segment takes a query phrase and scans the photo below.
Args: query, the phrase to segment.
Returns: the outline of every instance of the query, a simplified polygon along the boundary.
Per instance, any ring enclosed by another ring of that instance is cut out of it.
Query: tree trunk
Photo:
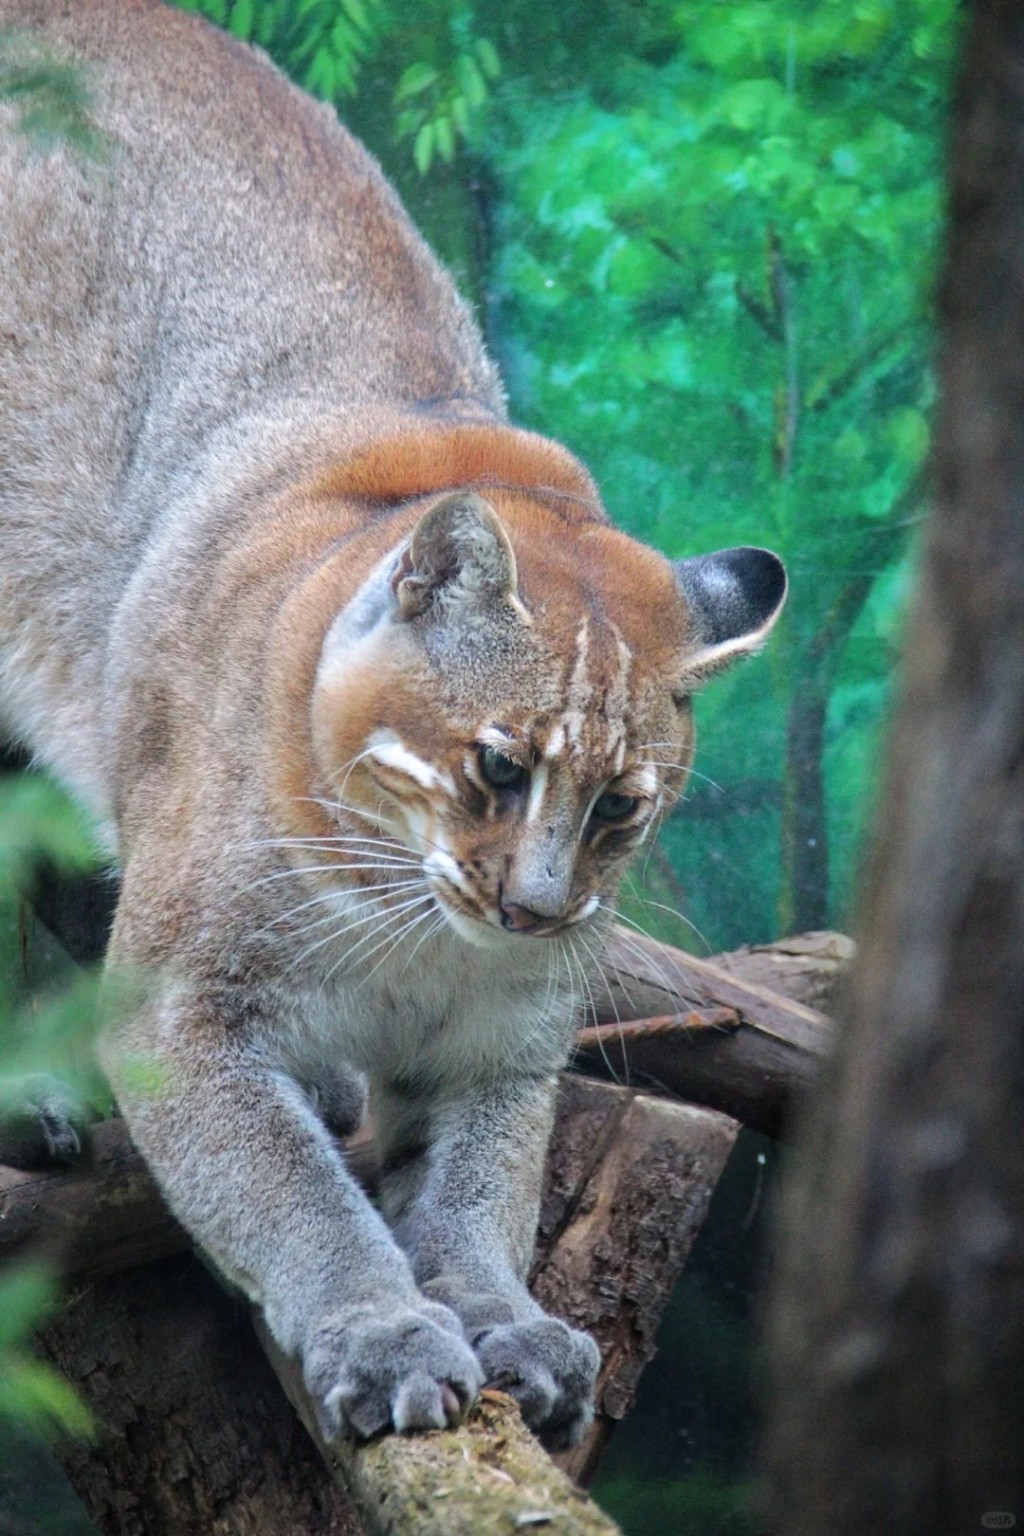
[[[942,292],[943,344],[935,509],[915,612],[851,999],[850,1018],[828,1086],[816,1100],[787,1196],[770,1337],[773,1381],[766,1452],[769,1520],[778,1536],[920,1536],[1010,1528],[1024,1520],[1024,784],[1024,44],[1024,9],[1014,0],[976,0],[970,18],[953,156],[950,243]]]

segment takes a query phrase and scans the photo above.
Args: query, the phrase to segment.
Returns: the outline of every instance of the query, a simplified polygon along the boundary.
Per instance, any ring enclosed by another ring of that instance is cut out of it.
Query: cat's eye
[[[484,746],[480,749],[479,760],[481,773],[487,783],[496,788],[515,790],[521,787],[527,776],[525,768],[499,749],[492,746]]]
[[[637,797],[609,791],[601,795],[595,803],[593,809],[593,815],[601,820],[610,821],[622,820],[634,811],[638,803]]]

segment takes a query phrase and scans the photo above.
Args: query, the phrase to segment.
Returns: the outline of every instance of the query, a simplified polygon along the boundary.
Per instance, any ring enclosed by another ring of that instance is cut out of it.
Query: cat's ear
[[[684,658],[681,687],[696,687],[734,661],[751,654],[764,643],[782,609],[787,594],[787,577],[782,561],[770,551],[753,547],[741,547],[673,562],[677,584],[688,606],[692,627],[693,650]]]
[[[495,510],[481,496],[469,491],[449,494],[429,508],[419,520],[390,580],[402,618],[413,619],[435,604],[450,609],[510,602],[518,607],[516,561],[509,537]]]

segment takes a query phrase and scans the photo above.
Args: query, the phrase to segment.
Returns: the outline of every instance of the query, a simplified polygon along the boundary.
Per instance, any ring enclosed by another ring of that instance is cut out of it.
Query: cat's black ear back
[[[755,652],[763,644],[783,607],[787,591],[787,577],[782,561],[772,552],[758,547],[739,547],[673,562],[676,581],[688,607],[692,628],[692,645],[683,659],[681,680],[688,688],[698,685],[734,661]]]
[[[517,571],[514,553],[507,533],[495,510],[479,495],[466,491],[445,496],[426,511],[420,519],[391,579],[402,618],[415,618],[435,606],[452,607],[515,599]]]

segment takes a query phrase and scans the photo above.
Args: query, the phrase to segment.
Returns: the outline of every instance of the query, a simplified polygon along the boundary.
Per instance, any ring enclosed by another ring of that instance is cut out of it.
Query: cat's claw
[[[546,1317],[530,1321],[497,1325],[473,1340],[488,1385],[506,1391],[518,1401],[525,1421],[552,1450],[564,1449],[579,1442],[592,1420],[594,1388],[601,1358],[597,1346],[588,1334],[573,1329],[558,1319]]]
[[[319,1407],[322,1426],[327,1434],[368,1438],[393,1426],[399,1432],[423,1429],[442,1429],[461,1420],[483,1384],[483,1372],[453,1312],[438,1304],[425,1301],[402,1307],[378,1308],[366,1305],[340,1309],[318,1328],[304,1354],[305,1382]]]
[[[0,1163],[29,1170],[72,1165],[83,1157],[88,1141],[88,1118],[79,1101],[61,1081],[43,1074],[33,1074],[17,1080],[12,1086],[14,1091],[0,1110]]]

